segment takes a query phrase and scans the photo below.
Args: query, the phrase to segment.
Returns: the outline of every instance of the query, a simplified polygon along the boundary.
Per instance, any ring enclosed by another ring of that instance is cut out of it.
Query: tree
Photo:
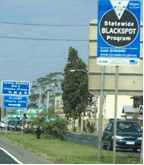
[[[143,105],[143,96],[132,96],[131,99],[133,99],[133,108],[138,108],[140,106],[138,105]]]
[[[81,119],[81,113],[84,112],[85,114],[85,109],[88,104],[90,100],[89,97],[90,97],[90,93],[88,91],[88,75],[84,72],[80,71],[70,72],[71,69],[80,69],[86,71],[87,66],[86,65],[78,56],[78,54],[76,50],[74,48],[70,47],[69,50],[68,58],[68,62],[64,70],[64,75],[65,75],[64,79],[62,83],[62,88],[63,92],[62,97],[64,108],[63,110],[67,117],[68,118],[72,117],[74,120],[78,118],[77,117],[79,118],[79,127],[80,129]]]
[[[53,105],[50,109],[49,107],[48,114],[48,116],[51,117],[51,116],[55,117],[55,109]]]
[[[38,105],[35,103],[29,103],[27,108],[34,107],[34,108],[38,108]]]
[[[54,105],[54,100],[56,99],[53,97],[59,95],[59,92],[58,93],[54,93],[56,87],[57,89],[58,87],[58,91],[62,92],[61,91],[61,83],[63,80],[63,74],[60,72],[53,72],[55,73],[51,73],[43,77],[38,78],[37,80],[32,82],[31,91],[31,95],[29,97],[30,101],[29,108],[32,104],[33,107],[37,107],[37,103],[38,99],[40,99],[41,97],[40,103],[45,107],[46,107],[47,91],[50,88],[54,90],[50,91],[50,101],[49,99],[50,104]],[[54,87],[53,85],[54,83]]]

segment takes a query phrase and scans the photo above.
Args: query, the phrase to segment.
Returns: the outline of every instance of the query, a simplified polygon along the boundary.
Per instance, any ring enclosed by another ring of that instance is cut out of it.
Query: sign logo
[[[121,17],[118,17],[114,9],[110,10],[108,12],[104,14],[100,22],[100,33],[105,42],[112,46],[118,47],[122,47],[126,46],[130,44],[136,39],[138,32],[138,23],[136,18],[130,11],[126,10],[124,10],[123,15],[122,13]],[[118,16],[120,14],[119,12]]]
[[[138,60],[130,60],[130,64],[132,64],[135,65],[133,64],[137,65],[138,64]]]

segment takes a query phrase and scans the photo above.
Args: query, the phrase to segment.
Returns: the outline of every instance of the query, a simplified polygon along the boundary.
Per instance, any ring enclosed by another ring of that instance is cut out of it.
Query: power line
[[[82,27],[83,26],[87,26],[88,28],[88,25],[84,24],[38,24],[24,23],[20,23],[6,22],[0,22],[0,24],[9,24],[18,25],[22,25],[35,26],[68,26],[71,27],[69,26],[73,27],[71,26],[75,27],[73,26],[77,27],[75,26],[79,27],[78,26]]]
[[[49,41],[87,41],[89,40],[77,39],[79,40],[67,39],[57,39],[43,38],[33,38],[19,37],[13,37],[7,36],[9,37],[5,36],[0,36],[0,38],[11,39],[18,39],[31,40],[36,40]]]

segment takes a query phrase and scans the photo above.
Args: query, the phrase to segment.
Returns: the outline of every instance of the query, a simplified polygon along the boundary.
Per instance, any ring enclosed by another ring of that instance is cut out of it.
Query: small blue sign
[[[115,66],[124,65],[129,66],[133,65],[135,66],[139,65],[140,61],[140,11],[141,5],[140,1],[135,1],[127,0],[123,1],[117,0],[99,0],[98,5],[98,39],[97,60],[97,64],[100,65],[105,65]]]
[[[27,97],[15,96],[4,96],[4,105],[3,103],[5,109],[6,108],[27,108],[28,97],[27,99]]]
[[[30,88],[29,85],[30,87],[30,82],[14,81],[5,80],[3,81],[2,82],[1,87],[2,87],[1,91],[3,92],[0,92],[4,95],[13,95],[17,96],[15,95],[19,96],[17,95],[22,96],[28,96],[30,92]]]

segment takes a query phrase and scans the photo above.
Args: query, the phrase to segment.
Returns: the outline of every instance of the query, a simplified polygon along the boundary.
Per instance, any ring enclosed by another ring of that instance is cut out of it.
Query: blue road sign
[[[4,96],[4,100],[3,98],[4,102],[3,106],[4,104],[4,108],[27,108],[28,97],[27,99],[27,97],[17,96]]]
[[[131,66],[135,66],[139,65],[140,59],[140,8],[141,6],[140,1],[133,1],[127,0],[123,1],[119,0],[99,0],[98,5],[98,39],[97,60],[97,64],[100,65],[108,65],[115,66],[122,65]]]
[[[4,95],[17,95],[22,96],[20,95],[27,96],[28,96],[30,92],[30,84],[29,82],[15,81],[5,80],[3,81],[2,82],[1,87],[2,87],[1,91],[3,92],[0,92]]]

